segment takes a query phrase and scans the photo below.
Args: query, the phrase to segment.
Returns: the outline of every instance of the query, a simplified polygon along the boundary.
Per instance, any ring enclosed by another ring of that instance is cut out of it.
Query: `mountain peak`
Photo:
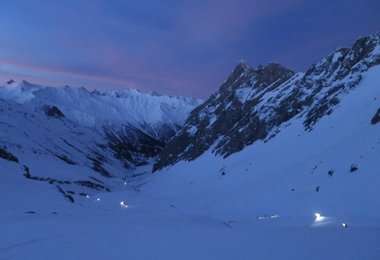
[[[8,85],[10,85],[16,82],[12,79],[11,79],[5,83]]]
[[[239,67],[245,70],[247,70],[252,69],[250,65],[243,59],[241,59],[238,63],[236,67],[237,68]]]
[[[288,68],[281,64],[277,62],[272,61],[268,63],[264,68],[271,69],[284,69],[289,70]]]
[[[243,60],[240,60],[231,73],[222,85],[220,89],[222,90],[230,87],[240,79],[245,77],[249,74],[253,73],[255,70]]]
[[[248,65],[244,60],[240,60],[233,70],[230,76],[230,77],[237,78],[241,76],[243,74],[254,70],[253,69],[250,65]]]
[[[34,85],[26,80],[22,80],[21,84],[26,85]]]
[[[294,73],[295,72],[279,63],[275,62],[269,62],[266,66],[262,67],[261,68],[264,74],[268,74],[276,76],[287,75],[293,75]]]

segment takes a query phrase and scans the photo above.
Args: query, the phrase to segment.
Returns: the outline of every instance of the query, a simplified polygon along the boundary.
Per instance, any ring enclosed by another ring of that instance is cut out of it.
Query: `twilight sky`
[[[136,88],[142,91],[155,91],[160,93],[173,95],[178,94],[206,98],[217,89],[240,59],[244,59],[253,66],[275,61],[297,71],[303,71],[340,46],[352,45],[355,38],[380,31],[380,0],[374,0],[159,0],[23,0],[0,0],[0,83],[12,77],[18,80],[25,79],[32,82],[55,86],[84,86],[90,89]]]

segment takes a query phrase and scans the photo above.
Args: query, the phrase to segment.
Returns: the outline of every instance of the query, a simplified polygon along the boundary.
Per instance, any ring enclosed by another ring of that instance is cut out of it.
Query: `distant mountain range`
[[[63,182],[97,183],[103,187],[110,177],[124,177],[127,170],[146,163],[158,155],[171,137],[180,129],[191,110],[202,102],[195,98],[161,96],[151,93],[142,93],[136,90],[110,91],[103,92],[69,87],[57,88],[34,85],[24,81],[19,83],[11,80],[0,87],[0,148],[3,152],[3,159],[15,158],[29,172],[31,177],[47,181],[52,180]],[[93,183],[86,186],[100,187]],[[92,178],[97,178],[98,182]]]

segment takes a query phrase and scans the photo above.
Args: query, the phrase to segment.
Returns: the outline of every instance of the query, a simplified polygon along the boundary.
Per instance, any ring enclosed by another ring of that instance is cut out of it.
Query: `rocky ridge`
[[[355,88],[362,79],[362,74],[372,67],[380,64],[380,32],[357,40],[351,48],[340,48],[315,65],[311,66],[306,73],[295,73],[279,64],[273,63],[256,68],[252,68],[244,62],[239,63],[228,78],[221,86],[218,91],[202,104],[192,111],[184,126],[170,142],[159,156],[153,170],[158,170],[182,160],[188,161],[193,160],[212,147],[213,153],[226,157],[259,140],[267,141],[273,137],[295,118],[302,118],[305,131],[312,131],[314,125],[325,116],[331,114],[343,96]]]

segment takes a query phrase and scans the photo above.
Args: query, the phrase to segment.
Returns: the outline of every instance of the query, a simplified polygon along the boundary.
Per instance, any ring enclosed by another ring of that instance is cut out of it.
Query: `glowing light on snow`
[[[258,218],[259,220],[270,219],[278,218],[279,216],[280,215],[273,214],[272,215],[268,215],[260,216]]]
[[[349,226],[347,224],[343,223],[342,222],[342,227],[347,228]]]
[[[325,218],[323,215],[322,217],[320,213],[315,213],[315,222],[320,222],[324,220]]]
[[[124,182],[124,185],[127,185],[127,182]]]
[[[88,195],[86,195],[86,198],[90,198],[90,196]]]
[[[97,198],[96,201],[100,201],[100,198]]]
[[[121,200],[120,205],[122,208],[128,208],[128,205],[122,201]]]

